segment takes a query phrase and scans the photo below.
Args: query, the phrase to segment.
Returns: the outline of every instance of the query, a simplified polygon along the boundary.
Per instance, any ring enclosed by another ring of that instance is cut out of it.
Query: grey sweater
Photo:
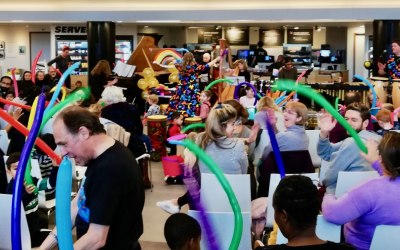
[[[320,138],[317,145],[317,153],[323,160],[328,161],[328,165],[327,170],[325,176],[321,176],[321,181],[326,187],[326,192],[330,194],[334,194],[336,189],[336,185],[339,171],[373,171],[371,165],[360,155],[360,151],[352,136],[342,141],[337,143],[330,143],[328,138],[322,139]],[[369,131],[363,130],[358,133],[364,143],[369,139],[373,139],[379,142],[381,140],[381,136]]]

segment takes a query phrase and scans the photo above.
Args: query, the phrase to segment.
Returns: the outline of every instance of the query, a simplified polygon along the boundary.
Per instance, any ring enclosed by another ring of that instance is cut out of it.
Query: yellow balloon
[[[143,75],[145,79],[149,79],[153,77],[154,77],[154,73],[155,73],[153,69],[151,68],[145,68],[143,71]]]
[[[171,73],[168,78],[169,82],[171,83],[175,82],[179,83],[179,77],[177,73]]]
[[[148,97],[148,92],[147,91],[143,91],[141,94],[141,96],[146,102]]]
[[[38,95],[34,100],[30,113],[28,123],[27,129],[28,127],[29,131],[32,127],[34,121],[34,117],[36,112],[36,109],[38,101]]]
[[[155,78],[150,78],[152,79],[148,80],[149,86],[149,88],[155,88],[159,86],[159,83],[157,79]]]
[[[172,68],[168,68],[168,71],[171,73],[178,73],[179,72],[175,66]],[[169,66],[174,65],[174,64],[172,61],[170,64],[169,62]]]
[[[148,82],[144,79],[143,78],[139,80],[137,84],[138,87],[143,90],[147,89],[148,85]]]

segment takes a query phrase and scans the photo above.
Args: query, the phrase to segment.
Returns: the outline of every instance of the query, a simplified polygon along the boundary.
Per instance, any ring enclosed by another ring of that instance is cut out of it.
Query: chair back
[[[370,250],[394,250],[399,249],[400,243],[400,225],[378,225],[375,230],[370,247]]]
[[[9,140],[7,132],[4,130],[0,130],[0,148],[3,152],[5,154],[7,153],[9,144]]]
[[[6,194],[0,194],[0,220],[1,224],[0,229],[0,249],[12,249],[11,223],[12,195]],[[21,204],[21,237],[22,249],[25,250],[31,249],[31,240],[28,226],[26,218],[23,204]]]
[[[338,175],[338,177],[336,187],[335,196],[338,198],[342,196],[345,193],[359,185],[379,176],[379,174],[375,171],[351,171],[353,172],[345,171],[340,171]]]
[[[317,145],[319,138],[320,130],[305,130],[306,133],[309,139],[309,145],[308,149],[313,165],[315,168],[319,168],[321,165],[321,157],[318,155],[317,150]]]

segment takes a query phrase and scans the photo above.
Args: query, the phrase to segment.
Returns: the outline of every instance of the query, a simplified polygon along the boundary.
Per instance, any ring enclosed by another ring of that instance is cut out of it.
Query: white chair
[[[326,174],[327,169],[328,171],[329,165],[329,161],[326,161],[321,159],[321,163],[319,171],[319,179],[321,183],[324,179]]]
[[[273,227],[274,217],[274,211],[272,199],[274,193],[281,179],[280,174],[271,174],[269,189],[268,198],[269,201],[267,205],[266,218],[266,227],[271,228]],[[308,176],[313,182],[316,186],[318,183],[318,174],[316,173],[304,173],[303,176]],[[286,175],[289,176],[289,175],[290,174]]]
[[[319,138],[320,130],[306,130],[306,133],[309,139],[309,145],[308,150],[310,154],[313,164],[313,165],[315,168],[319,168],[321,165],[321,157],[318,155],[317,150],[317,145]]]
[[[7,167],[6,162],[8,158],[8,156],[4,155],[3,157],[4,161],[4,165],[6,173],[7,179],[7,183],[9,183],[11,179],[11,177],[8,173],[7,171]]]
[[[0,219],[1,223],[0,230],[0,249],[12,249],[12,245],[11,238],[12,240],[11,231],[11,219],[12,199],[12,195],[4,194],[0,194]],[[26,250],[31,248],[31,241],[30,237],[29,230],[26,218],[23,204],[21,204],[21,237],[22,249]]]
[[[335,196],[338,198],[342,196],[345,193],[353,188],[374,178],[379,177],[379,174],[375,171],[355,171],[351,172],[345,171],[340,171],[338,175],[338,177],[336,187]]]
[[[372,240],[370,247],[370,250],[398,250],[400,247],[400,225],[380,225],[376,227]]]
[[[9,140],[7,132],[4,130],[0,130],[0,149],[4,152],[2,153],[7,154],[9,144]]]
[[[341,232],[341,225],[337,225],[326,221],[323,215],[318,215],[317,219],[316,230],[316,234],[319,238],[323,240],[327,240],[338,243],[340,242]],[[278,228],[277,240],[276,244],[285,244],[289,241],[285,238],[280,230]]]

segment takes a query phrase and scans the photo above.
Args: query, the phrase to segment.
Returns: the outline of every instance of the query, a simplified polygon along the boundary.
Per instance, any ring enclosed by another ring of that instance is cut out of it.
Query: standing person
[[[156,94],[152,94],[148,96],[147,101],[148,102],[150,106],[147,112],[144,116],[144,118],[148,118],[146,117],[153,115],[158,115],[160,112],[160,106],[158,104],[159,99],[157,95]]]
[[[373,171],[370,165],[359,153],[359,149],[354,139],[351,137],[337,143],[330,143],[328,137],[329,133],[335,126],[337,122],[328,114],[324,114],[319,120],[320,132],[317,148],[318,155],[324,160],[328,162],[327,170],[325,176],[321,176],[321,181],[326,188],[326,193],[335,194],[337,180],[339,171]],[[379,142],[382,137],[366,130],[371,115],[368,108],[364,105],[357,103],[353,103],[346,107],[345,118],[353,129],[356,130],[363,141],[367,141],[369,138]]]
[[[107,85],[111,85],[116,83],[117,82],[117,78],[111,81],[109,78],[112,73],[110,65],[108,61],[103,59],[104,60],[99,60],[96,65],[90,73],[90,78],[89,83],[91,88],[91,92],[95,98],[96,101],[99,100],[104,89]]]
[[[383,76],[387,76],[393,79],[400,79],[400,72],[399,68],[400,64],[400,39],[396,39],[392,41],[391,49],[392,47],[392,53],[387,60],[386,63],[378,62],[378,74]]]
[[[106,135],[103,126],[96,115],[80,107],[72,106],[62,110],[55,119],[53,126],[55,140],[60,149],[61,154],[75,159],[77,165],[87,165],[87,170],[77,197],[71,202],[71,221],[77,230],[77,240],[74,244],[74,249],[141,249],[138,240],[143,232],[142,210],[144,205],[144,193],[143,184],[139,168],[134,157],[130,151],[119,142]],[[52,249],[57,243],[57,229],[55,228],[42,244],[41,249]]]
[[[250,82],[250,78],[251,78],[250,74],[248,70],[248,66],[245,60],[241,59],[234,61],[233,65],[235,68],[233,75],[242,76],[244,77],[246,82]]]
[[[64,46],[62,49],[62,53],[60,55],[53,59],[48,62],[47,65],[50,66],[55,63],[56,63],[56,68],[62,73],[63,73],[67,70],[70,65],[71,67],[72,61],[70,55],[69,56],[70,49],[68,46]],[[67,88],[71,88],[70,81],[70,77],[68,76],[65,81],[64,83]]]
[[[200,106],[199,98],[200,96],[200,90],[198,82],[197,84],[197,79],[200,73],[203,72],[211,66],[221,59],[218,57],[212,61],[207,64],[203,65],[197,64],[192,53],[187,51],[183,57],[181,63],[175,63],[175,67],[179,70],[179,78],[180,82],[177,86],[176,93],[171,97],[167,111],[168,118],[170,119],[173,113],[177,111],[183,114],[185,118],[195,116]],[[168,68],[169,66],[157,64],[163,67]]]
[[[263,41],[259,41],[257,44],[257,48],[254,52],[254,56],[251,64],[253,68],[259,63],[257,62],[264,62],[265,60],[265,56],[269,55],[268,54],[267,51],[263,48],[264,44]]]
[[[278,77],[280,79],[288,79],[296,81],[298,76],[297,69],[293,65],[292,59],[288,57],[288,58],[285,59],[285,63],[283,67],[279,70]]]

